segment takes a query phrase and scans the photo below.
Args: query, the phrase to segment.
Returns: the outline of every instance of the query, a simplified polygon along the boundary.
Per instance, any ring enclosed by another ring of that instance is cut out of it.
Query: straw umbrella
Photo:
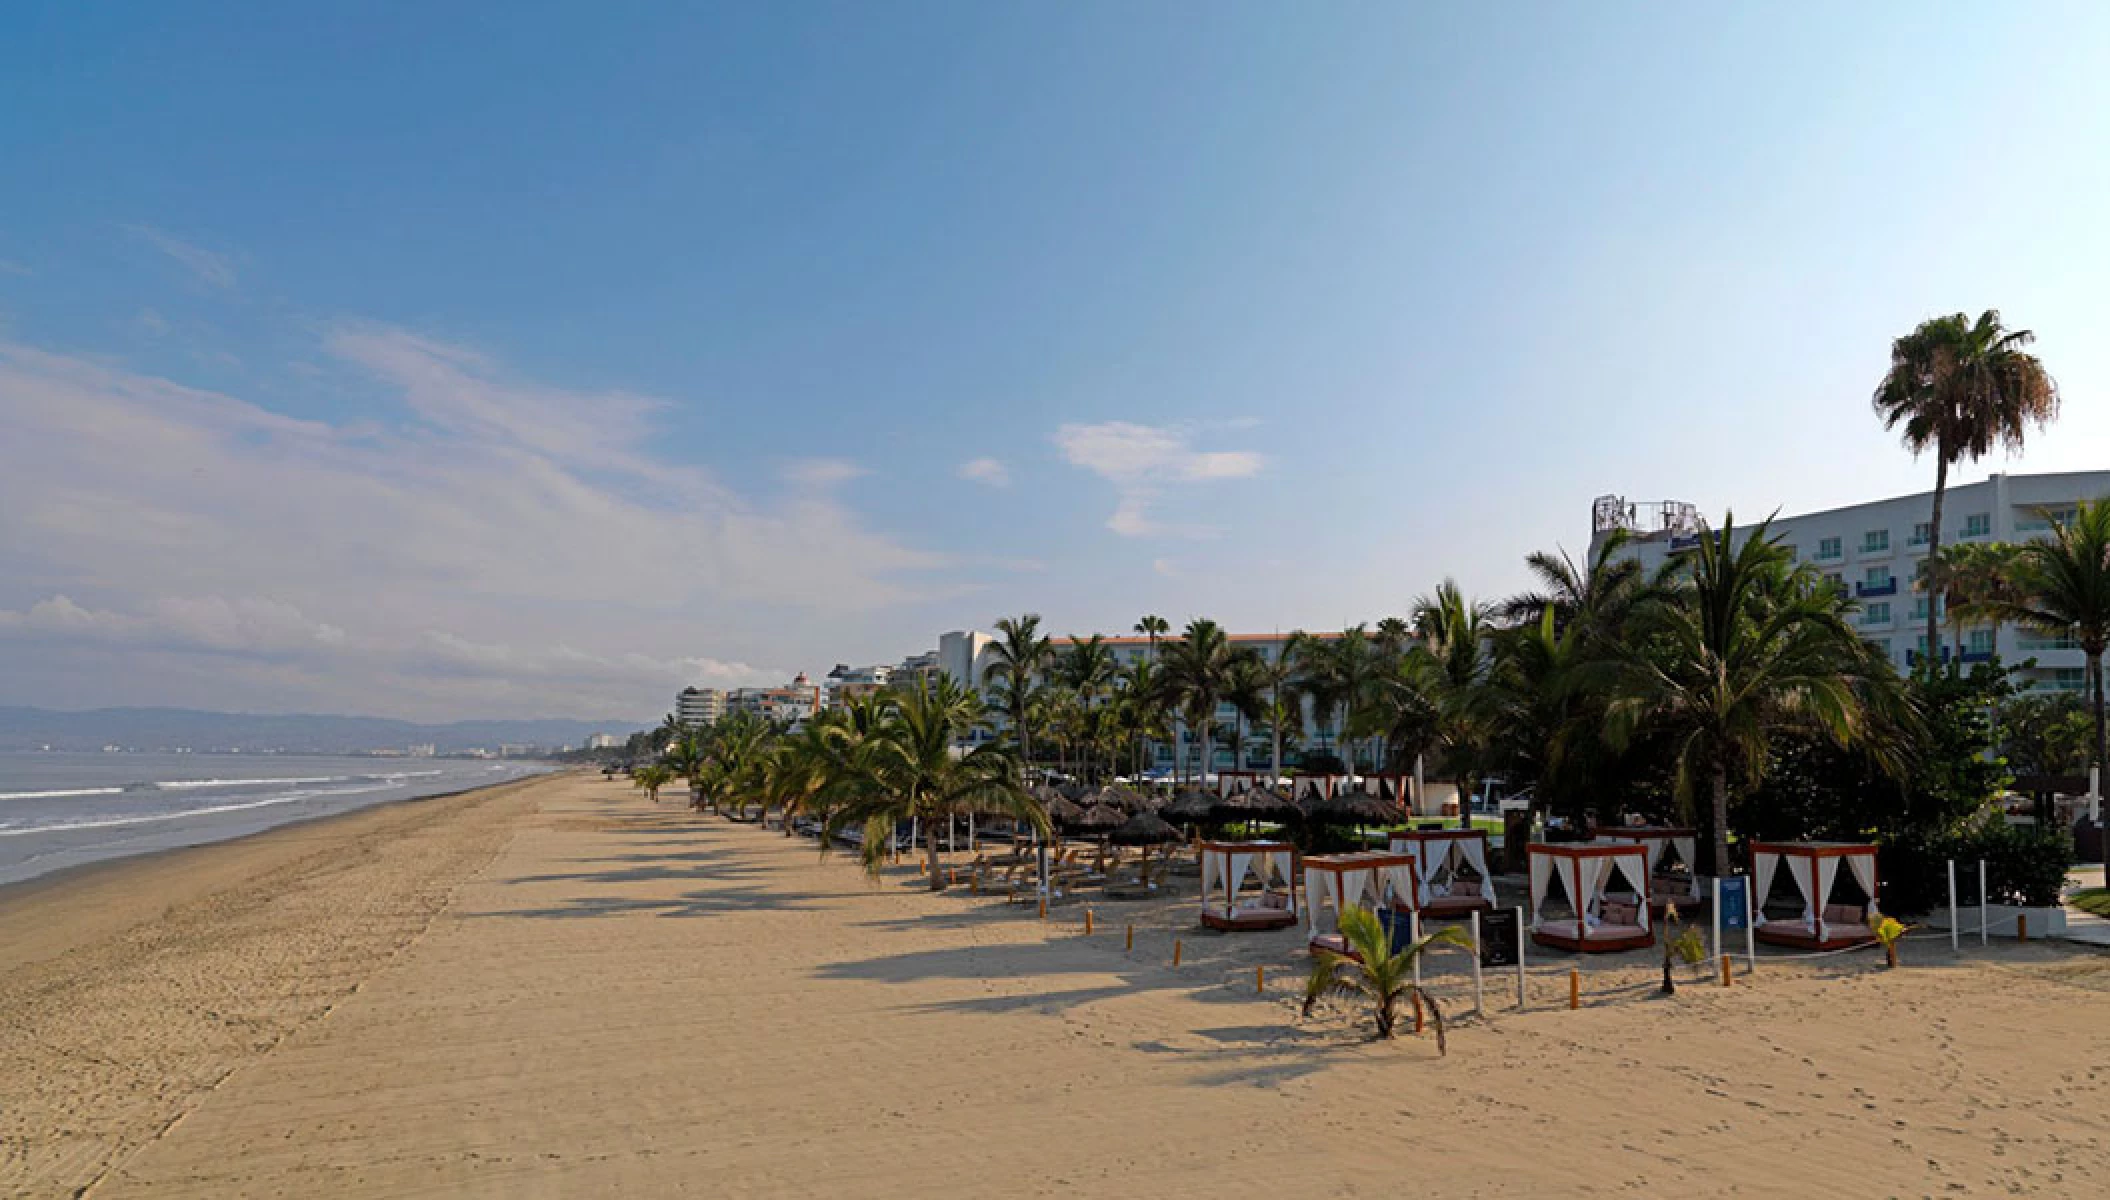
[[[1315,802],[1309,810],[1310,819],[1330,824],[1354,825],[1360,833],[1366,826],[1390,824],[1405,819],[1400,807],[1359,789],[1342,789]]]
[[[1304,809],[1291,797],[1272,788],[1258,787],[1215,799],[1211,807],[1211,816],[1220,821],[1270,821],[1283,822],[1295,820],[1304,816]]]
[[[1072,828],[1080,833],[1094,836],[1098,844],[1095,869],[1103,873],[1105,862],[1108,834],[1126,824],[1128,818],[1121,810],[1109,804],[1096,803],[1083,811],[1072,823]]]
[[[1151,886],[1149,847],[1174,844],[1183,840],[1181,832],[1158,816],[1145,812],[1129,818],[1123,825],[1109,833],[1108,839],[1116,844],[1143,847],[1141,881],[1146,888]]]
[[[1166,805],[1158,810],[1158,815],[1165,820],[1185,825],[1198,825],[1209,821],[1213,818],[1218,797],[1195,789],[1188,789],[1180,792]]]

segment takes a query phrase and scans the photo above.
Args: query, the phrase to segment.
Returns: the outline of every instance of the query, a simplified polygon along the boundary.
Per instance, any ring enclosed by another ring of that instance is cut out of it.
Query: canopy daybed
[[[1636,843],[1603,841],[1586,843],[1536,843],[1528,846],[1533,941],[1541,945],[1578,952],[1610,952],[1650,946],[1655,941],[1646,903],[1624,903],[1605,895],[1615,880],[1626,884],[1641,899],[1647,898],[1647,849]],[[1569,918],[1548,917],[1544,903],[1556,879],[1567,895],[1575,915]]]
[[[1222,770],[1217,773],[1216,786],[1216,794],[1220,797],[1224,797],[1248,790],[1260,785],[1261,781],[1258,772],[1247,770]]]
[[[1371,851],[1345,854],[1307,856],[1304,860],[1304,899],[1311,946],[1353,956],[1350,948],[1338,932],[1339,916],[1346,908],[1358,906],[1378,911],[1414,895],[1415,858],[1410,854]]]
[[[1298,919],[1297,896],[1294,873],[1296,853],[1291,843],[1270,841],[1232,842],[1200,841],[1198,846],[1201,869],[1201,924],[1226,932],[1271,930],[1290,927]],[[1257,876],[1259,889],[1241,893],[1247,875]]]
[[[1301,805],[1308,805],[1332,795],[1338,777],[1330,775],[1295,773],[1291,777],[1289,795]]]
[[[1868,844],[1807,842],[1789,843],[1753,843],[1751,849],[1754,883],[1755,939],[1771,944],[1817,950],[1839,949],[1876,940],[1867,919],[1878,911],[1876,847]],[[1802,911],[1799,917],[1768,918],[1763,915],[1773,883],[1784,873],[1801,902]],[[1843,875],[1849,880],[1849,888],[1860,895],[1862,901],[1841,903],[1834,899]]]
[[[1492,874],[1489,866],[1487,834],[1482,830],[1430,829],[1394,832],[1390,836],[1390,850],[1416,856],[1416,889],[1409,907],[1432,919],[1462,918],[1475,911],[1487,911],[1495,908]],[[1463,878],[1459,869],[1469,867],[1478,877],[1472,881]]]
[[[1707,907],[1711,899],[1702,891],[1696,863],[1697,831],[1691,828],[1663,826],[1610,826],[1597,830],[1598,840],[1611,839],[1642,844],[1648,852],[1649,889],[1648,894],[1651,911],[1660,917],[1668,905],[1676,905],[1683,916]],[[1678,874],[1668,869],[1674,861],[1683,864],[1686,873]]]

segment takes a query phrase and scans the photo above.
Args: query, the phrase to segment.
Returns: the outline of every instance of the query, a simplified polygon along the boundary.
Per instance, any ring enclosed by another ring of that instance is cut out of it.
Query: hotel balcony
[[[1878,584],[1871,584],[1863,582],[1855,584],[1855,595],[1860,598],[1893,596],[1898,592],[1898,583],[1895,577],[1884,583]]]

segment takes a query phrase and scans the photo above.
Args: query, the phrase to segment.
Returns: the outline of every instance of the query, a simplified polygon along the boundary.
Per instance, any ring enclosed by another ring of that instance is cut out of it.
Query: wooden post
[[[1955,863],[1954,859],[1948,859],[1947,864],[1947,878],[1949,909],[1949,927],[1952,953],[1960,952],[1959,939],[1959,913]]]
[[[1570,989],[1570,1009],[1574,1010],[1579,1008],[1579,991],[1580,987],[1579,968],[1571,966]]]
[[[1125,950],[1132,952],[1134,941],[1134,925],[1131,923],[1127,926]]]
[[[2027,917],[2026,913],[2018,913],[2017,922],[2018,941],[2025,942],[2029,940],[2028,933]]]
[[[1038,907],[1039,919],[1045,920],[1047,915],[1047,897],[1044,895],[1040,898]]]
[[[1173,959],[1173,966],[1176,968],[1180,966],[1182,954],[1183,944],[1180,939],[1175,939]]]
[[[1721,986],[1725,988],[1732,986],[1732,962],[1731,955],[1725,952],[1720,955],[1720,970]]]
[[[1265,965],[1258,965],[1256,968],[1256,994],[1264,994],[1265,990]]]
[[[1410,993],[1412,1001],[1414,1025],[1414,1032],[1418,1035],[1424,1031],[1424,1012],[1421,995],[1418,988]]]
[[[1084,927],[1084,932],[1086,936],[1091,936],[1094,930],[1094,914],[1092,909],[1088,907],[1085,912]]]
[[[1476,1015],[1484,1015],[1484,992],[1483,971],[1481,963],[1481,925],[1479,912],[1475,910],[1471,915],[1472,969]]]

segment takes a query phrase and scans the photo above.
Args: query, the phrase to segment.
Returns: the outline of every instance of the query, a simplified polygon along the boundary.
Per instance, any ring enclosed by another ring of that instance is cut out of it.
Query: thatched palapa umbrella
[[[1183,841],[1183,835],[1169,823],[1151,813],[1138,813],[1109,834],[1109,840],[1117,844],[1143,847],[1140,883],[1147,889],[1153,887],[1150,869],[1151,861],[1149,847],[1174,844]]]
[[[1303,817],[1304,809],[1291,797],[1268,787],[1259,787],[1216,799],[1211,809],[1212,816],[1221,821],[1290,821]]]
[[[1170,803],[1158,810],[1158,815],[1168,821],[1189,825],[1199,824],[1212,819],[1218,797],[1198,790],[1188,789],[1177,794]]]

